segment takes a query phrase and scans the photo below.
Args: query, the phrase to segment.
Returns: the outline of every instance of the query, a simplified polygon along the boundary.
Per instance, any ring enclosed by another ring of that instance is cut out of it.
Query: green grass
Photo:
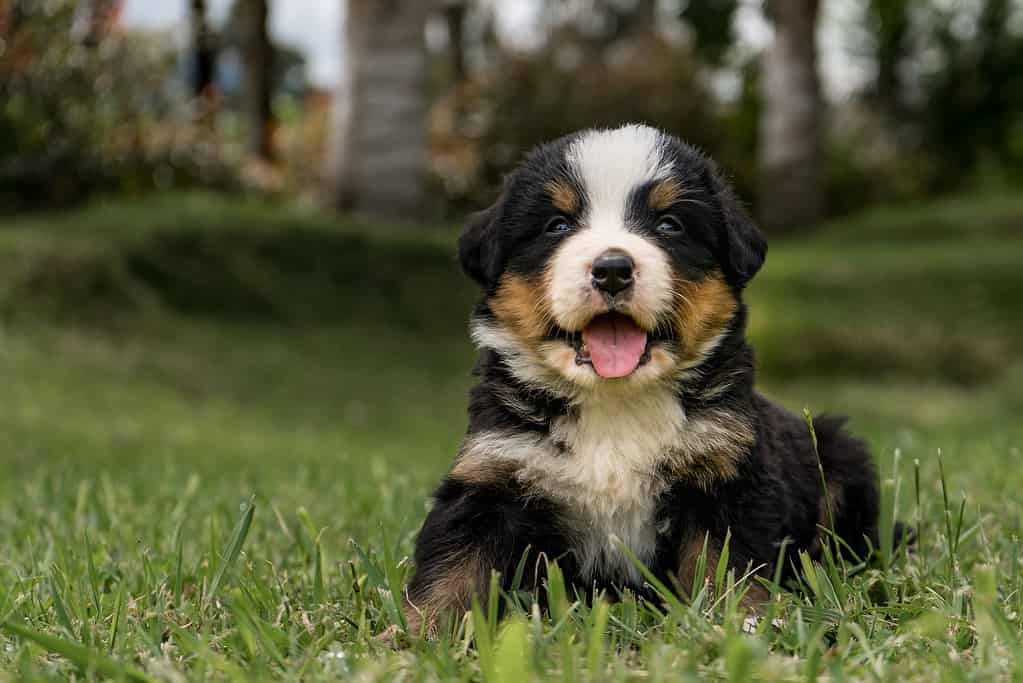
[[[845,412],[882,464],[885,494],[906,521],[920,524],[920,550],[850,576],[842,565],[808,566],[801,594],[780,592],[756,634],[743,634],[728,575],[692,602],[584,604],[550,580],[551,613],[543,616],[517,595],[508,596],[510,618],[499,624],[486,604],[442,640],[395,653],[372,639],[396,621],[394,590],[409,574],[413,537],[464,430],[465,395],[473,359],[464,324],[474,294],[454,266],[451,228],[415,231],[352,224],[295,208],[179,195],[0,221],[0,624],[0,680],[264,680],[390,680],[814,680],[990,680],[1023,676],[1023,558],[1018,551],[1023,517],[1023,422],[1023,199],[967,199],[845,218],[811,239],[773,244],[767,265],[749,295],[763,388],[795,410]]]

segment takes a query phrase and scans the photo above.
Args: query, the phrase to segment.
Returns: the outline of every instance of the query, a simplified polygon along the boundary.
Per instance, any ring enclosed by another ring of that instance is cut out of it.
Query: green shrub
[[[0,209],[46,208],[77,203],[99,192],[134,191],[177,184],[225,184],[233,175],[210,131],[203,132],[192,122],[186,97],[173,78],[176,56],[168,40],[161,36],[90,30],[75,1],[61,0],[43,3],[24,0],[12,4],[0,29]]]

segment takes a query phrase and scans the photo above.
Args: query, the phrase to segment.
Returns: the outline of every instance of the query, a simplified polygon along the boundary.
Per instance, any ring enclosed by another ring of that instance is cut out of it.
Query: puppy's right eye
[[[566,218],[562,216],[556,216],[548,221],[545,227],[544,232],[548,234],[563,234],[568,232],[571,230],[571,226]]]

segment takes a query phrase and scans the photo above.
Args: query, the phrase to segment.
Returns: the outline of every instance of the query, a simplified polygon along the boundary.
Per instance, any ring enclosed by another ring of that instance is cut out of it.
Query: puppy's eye
[[[548,234],[563,234],[568,232],[571,230],[571,226],[566,218],[562,216],[556,216],[548,221],[543,231]]]
[[[655,228],[659,232],[669,234],[680,234],[684,232],[684,228],[681,222],[675,217],[670,215],[666,215],[659,218]]]

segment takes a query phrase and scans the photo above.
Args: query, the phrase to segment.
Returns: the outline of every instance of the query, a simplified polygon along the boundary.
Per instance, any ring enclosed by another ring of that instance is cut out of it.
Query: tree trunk
[[[274,154],[273,145],[274,123],[272,113],[272,97],[273,49],[268,30],[269,12],[267,0],[246,0],[243,9],[243,42],[246,108],[249,120],[249,153],[266,161],[272,161]]]
[[[334,101],[324,195],[328,203],[336,208],[404,218],[417,218],[422,207],[426,141],[426,88],[427,62],[423,41],[424,25],[432,3],[422,0],[349,0],[344,33],[343,73]]]
[[[194,97],[205,100],[211,100],[214,93],[215,63],[216,57],[212,34],[208,24],[206,0],[190,0],[190,7],[191,35],[194,65],[192,84]]]
[[[762,82],[764,107],[761,123],[759,204],[762,223],[769,232],[790,232],[808,228],[821,218],[824,206],[821,149],[821,100],[817,70],[815,29],[818,12],[818,0],[774,0],[769,6],[775,29],[774,42],[764,53]]]
[[[460,85],[465,81],[467,74],[465,51],[465,19],[468,8],[467,3],[461,0],[449,0],[444,9],[445,20],[447,25],[451,68],[451,78],[456,87]]]

